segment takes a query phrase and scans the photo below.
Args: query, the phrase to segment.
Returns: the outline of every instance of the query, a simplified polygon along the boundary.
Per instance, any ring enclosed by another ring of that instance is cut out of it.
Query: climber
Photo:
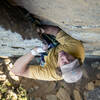
[[[47,45],[43,47],[37,47],[33,48],[30,52],[25,55],[21,57],[14,63],[14,67],[10,70],[16,75],[21,76],[34,79],[36,80],[53,81],[63,80],[68,83],[72,83],[76,82],[81,79],[81,78],[83,74],[82,69],[82,65],[84,61],[84,48],[81,42],[80,41],[73,38],[69,35],[59,28],[55,26],[48,25],[44,25],[37,28],[38,33],[41,35],[53,35],[55,38],[57,42],[56,45],[51,46],[50,42],[48,47]],[[44,56],[42,56],[44,60],[43,59],[42,64],[38,65],[29,65],[29,62],[33,59],[34,61],[34,56],[41,54]],[[43,54],[47,53],[48,54],[44,55]]]

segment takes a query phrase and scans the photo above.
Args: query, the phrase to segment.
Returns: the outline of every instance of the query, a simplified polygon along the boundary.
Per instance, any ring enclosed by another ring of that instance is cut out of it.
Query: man
[[[57,46],[50,49],[47,56],[44,57],[45,62],[44,67],[42,67],[39,65],[29,65],[28,67],[29,62],[37,55],[41,52],[44,52],[44,49],[39,47],[35,48],[33,48],[33,50],[25,55],[21,57],[15,62],[14,67],[11,71],[16,75],[21,76],[38,80],[55,81],[64,79],[67,83],[72,83],[76,82],[80,79],[81,79],[83,73],[82,72],[81,66],[84,60],[84,48],[81,42],[80,41],[73,38],[60,29],[60,28],[53,26],[47,25],[49,26],[43,26],[38,28],[37,31],[42,34],[49,34],[54,35],[59,43]],[[61,75],[57,74],[57,73],[56,69],[60,69]]]

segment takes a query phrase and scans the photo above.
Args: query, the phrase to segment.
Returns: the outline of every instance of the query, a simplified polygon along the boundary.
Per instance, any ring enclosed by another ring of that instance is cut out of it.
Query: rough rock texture
[[[14,33],[10,31],[12,30],[5,30],[4,28],[0,27],[0,56],[5,57],[3,56],[7,57],[16,56],[20,56],[25,54],[30,51],[33,47],[38,46],[42,46],[42,42],[38,39],[34,38],[29,40],[27,39],[23,40],[23,39],[21,35],[15,32]]]
[[[89,91],[87,94],[87,100],[100,100],[100,87],[93,90],[94,91]]]
[[[24,96],[19,92],[19,94],[15,91],[16,89],[17,91],[21,84],[26,91],[28,100],[48,100],[53,99],[62,100],[74,100],[78,99],[89,100],[98,100],[100,99],[99,94],[99,88],[93,91],[96,93],[88,92],[88,91],[100,86],[100,57],[96,56],[87,56],[85,60],[84,73],[83,77],[79,82],[71,84],[66,83],[62,80],[63,81],[54,82],[50,82],[35,80],[19,77],[9,73],[10,70],[13,66],[13,64],[17,57],[11,57],[14,56],[19,56],[24,54],[29,51],[30,51],[30,49],[37,45],[38,46],[42,45],[42,43],[37,35],[35,30],[34,29],[34,25],[29,13],[26,10],[22,11],[22,8],[18,7],[13,2],[14,7],[10,5],[6,2],[4,0],[0,0],[0,56],[9,56],[12,58],[6,59],[0,58],[0,86],[3,88],[0,88],[0,99],[2,100],[4,95],[5,96],[10,93],[15,98],[11,100],[17,100],[18,96],[20,94]],[[54,24],[52,25],[57,25],[67,32],[72,36],[82,41],[83,41],[85,47],[86,53],[86,55],[100,55],[100,33],[99,35],[100,29],[100,18],[99,20],[100,14],[99,12],[100,8],[100,2],[97,0],[93,1],[87,0],[81,1],[83,0],[28,0],[16,0],[18,3],[20,5],[27,9],[27,10],[33,14],[37,15],[39,18],[43,19],[43,23]],[[5,80],[9,80],[10,84],[12,84],[12,86],[8,84],[9,83]],[[6,89],[5,90],[4,84],[5,84],[7,83]],[[38,40],[34,39],[38,37]],[[17,93],[18,95],[15,94]]]
[[[1,4],[0,9],[0,56],[7,56],[5,57],[14,56],[19,56],[24,54],[28,52],[35,46],[42,46],[42,43],[39,36],[36,31],[36,22],[34,19],[32,22],[32,18],[30,14],[25,10],[19,7],[14,7],[7,2],[3,0],[0,0],[0,6]]]
[[[91,90],[95,89],[94,88],[94,86],[93,82],[91,82],[87,84],[86,89]]]
[[[81,96],[80,95],[79,91],[75,90],[74,91],[74,99],[77,100],[82,100]]]
[[[22,77],[15,76],[15,75],[9,72],[11,68],[12,68],[14,63],[17,58],[12,57],[10,58],[0,58],[0,100],[3,100],[5,98],[4,100],[20,100],[24,100],[21,98],[25,98],[25,100],[96,100],[98,97],[99,99],[99,89],[94,90],[95,93],[93,95],[93,89],[98,88],[100,85],[100,76],[98,79],[98,74],[100,74],[100,64],[99,64],[96,62],[100,62],[100,58],[86,58],[85,60],[85,64],[84,71],[85,69],[85,74],[84,74],[82,79],[76,83],[74,83],[70,84],[63,81],[63,80],[55,82],[42,81],[38,80],[29,79]],[[98,64],[96,65],[93,63],[97,63]],[[93,98],[97,98],[95,99]],[[95,94],[97,95],[94,95]],[[11,98],[13,99],[10,99]]]
[[[52,0],[8,0],[13,6],[12,6],[7,3],[6,4],[4,0],[0,0],[0,33],[0,48],[2,48],[0,51],[3,53],[0,53],[1,56],[8,56],[22,55],[27,52],[26,48],[32,49],[32,43],[34,48],[34,44],[39,45],[42,43],[39,41],[35,41],[34,38],[39,38],[36,34],[34,24],[32,24],[32,15],[30,18],[30,13],[34,15],[43,21],[42,22],[42,23],[47,24],[51,24],[56,25],[60,27],[70,35],[75,38],[82,41],[84,44],[86,55],[100,55],[100,12],[99,14],[100,7],[100,3],[98,0],[92,1],[94,0],[83,0],[85,1],[77,0]],[[15,5],[21,5],[19,6],[23,7],[29,11],[26,11],[21,8]],[[33,39],[32,42],[31,40],[26,42],[22,40],[25,39]],[[10,1],[16,1],[17,4],[16,4]],[[24,43],[27,44],[29,45],[25,47]],[[17,36],[17,34],[19,34],[22,36]],[[16,48],[20,49],[17,51],[19,52],[17,52]],[[6,51],[5,51],[7,48],[8,52]],[[8,36],[9,34],[9,38],[8,40]],[[12,35],[12,40],[11,38]],[[19,50],[21,51],[20,53]],[[10,49],[10,53],[9,51]]]
[[[56,95],[60,100],[71,100],[70,97],[69,93],[64,89],[62,88],[60,88]]]
[[[60,27],[73,37],[84,42],[86,53],[88,55],[100,55],[100,4],[99,0],[65,0],[26,0],[28,1],[22,0],[12,0],[14,1],[19,5],[27,9],[30,13],[35,14],[35,15],[40,17],[42,20],[45,19],[44,22],[44,23],[48,23],[48,21],[52,22],[54,23]],[[50,22],[49,24],[51,24]]]
[[[46,98],[48,100],[57,100],[57,97],[54,95],[47,95]]]

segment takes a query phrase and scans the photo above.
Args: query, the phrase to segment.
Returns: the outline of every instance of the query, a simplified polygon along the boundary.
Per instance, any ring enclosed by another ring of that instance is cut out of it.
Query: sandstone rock
[[[91,67],[96,68],[100,68],[100,62],[95,62],[91,64]]]
[[[100,86],[100,80],[96,80],[94,85],[96,86]]]
[[[75,38],[79,40],[83,41],[86,53],[86,55],[100,55],[100,41],[99,36],[100,38],[100,20],[98,16],[99,16],[100,4],[98,0],[95,0],[95,2],[90,0],[85,1],[77,0],[76,1],[70,0],[60,0],[62,1],[54,0],[43,0],[45,1],[37,0],[30,0],[26,1],[22,0],[12,0],[15,1],[20,6],[24,7],[25,8],[31,13],[34,15],[34,14],[44,21],[42,22],[46,22],[45,24],[52,22],[53,25],[57,25],[60,27],[70,35]],[[22,12],[13,8],[10,8],[10,5],[8,9],[3,9],[6,8],[5,6],[2,10],[2,6],[3,4],[1,3],[0,13],[0,17],[1,21],[0,20],[0,25],[4,27],[0,27],[0,33],[1,31],[0,38],[0,56],[6,57],[11,56],[18,56],[22,55],[26,53],[36,45],[37,46],[41,46],[39,45],[43,43],[40,41],[38,41],[34,39],[24,41],[23,38],[27,37],[29,39],[35,36],[37,34],[34,34],[34,28],[32,27],[32,23],[28,20],[27,16]],[[5,0],[0,0],[1,1],[3,2]],[[5,27],[7,28],[5,30],[4,26]],[[52,15],[51,13],[52,10]],[[32,45],[35,44],[34,46]],[[59,9],[59,13],[58,11]]]
[[[86,89],[89,90],[93,90],[94,88],[94,83],[93,82],[89,82],[86,86]]]
[[[39,89],[39,86],[34,86],[33,88],[29,88],[28,91],[30,93],[34,92]]]
[[[97,69],[100,70],[100,66],[99,65]]]
[[[74,100],[82,100],[82,98],[78,90],[74,90],[73,92],[74,98]]]
[[[39,86],[35,86],[34,89],[37,90],[39,89]]]
[[[9,72],[10,77],[14,80],[17,81],[19,81],[19,77],[14,74],[11,72]]]
[[[70,96],[68,92],[66,92],[66,90],[62,88],[60,88],[56,95],[60,100],[71,100]]]
[[[55,82],[51,82],[49,83],[44,83],[39,87],[42,87],[38,90],[40,91],[41,89],[42,93],[40,94],[44,93],[48,93],[52,91],[54,91],[56,85]]]
[[[48,100],[57,100],[57,97],[54,95],[47,95],[46,98]]]
[[[0,70],[0,74],[3,74],[5,72],[1,71]]]
[[[84,96],[83,100],[87,100],[87,95],[88,95],[86,91],[85,90],[83,94]]]
[[[17,100],[17,96],[16,93],[12,92],[14,91],[8,90],[8,94],[12,97],[12,100]]]
[[[29,100],[34,100],[34,97],[29,97]]]
[[[5,81],[6,79],[6,75],[0,75],[0,81]]]
[[[61,87],[64,88],[70,95],[72,92],[70,86],[67,86],[69,85],[65,83],[67,82],[62,81],[60,82],[59,82]]]
[[[0,26],[0,56],[7,56],[5,57],[18,56],[23,55],[30,51],[30,50],[36,46],[41,46],[42,44],[42,42],[40,40],[36,39],[26,40],[28,39],[24,40],[22,39],[21,35],[17,34],[19,33],[14,33],[10,30],[8,30],[10,31],[6,30]],[[2,47],[3,44],[4,44],[6,45]],[[2,36],[1,34],[2,32]]]
[[[99,80],[100,78],[100,74],[99,72],[96,76]]]
[[[6,65],[8,70],[10,71],[14,66],[12,63],[10,63]]]
[[[5,73],[3,71],[3,65],[1,63],[0,68],[0,74],[1,74]]]
[[[83,77],[87,79],[89,79],[89,77],[88,73],[84,67],[82,71],[83,71]],[[86,66],[85,64],[83,67]]]
[[[0,100],[2,97],[1,92],[0,94]]]
[[[34,80],[26,80],[26,82],[22,82],[24,86],[28,91],[30,91],[31,95],[33,95],[34,97],[40,97],[49,93],[52,93],[52,92],[55,93],[56,89],[55,89],[55,86],[56,86],[55,82],[47,82],[47,81],[45,82],[45,81],[39,81],[39,80],[34,81]],[[27,84],[27,82],[29,82],[29,84],[26,86],[24,84]],[[32,91],[30,91],[32,89]],[[32,87],[32,88],[31,87]],[[31,88],[31,89],[30,89]]]
[[[65,31],[70,35],[75,38],[84,42],[85,49],[86,51],[86,55],[100,55],[100,33],[100,19],[99,17],[100,13],[99,14],[100,7],[100,2],[97,0],[88,0],[84,1],[80,0],[46,0],[40,1],[42,0],[27,0],[29,1],[21,0],[13,0],[19,5],[25,8],[31,13],[38,16],[38,17],[43,20],[43,19],[47,20],[43,22],[47,22],[44,24],[48,24],[48,20],[50,23],[50,21],[54,22],[51,24],[55,24],[62,28]],[[52,11],[52,15],[51,13]]]
[[[3,65],[0,65],[0,74],[4,73],[3,72]]]
[[[30,94],[35,91],[34,88],[29,88],[31,89],[27,90],[29,94]]]
[[[4,59],[4,61],[6,65],[10,63],[12,61],[8,58],[6,59]]]
[[[37,97],[36,96],[35,100],[41,100],[41,98]]]
[[[100,100],[100,87],[97,88],[91,91],[87,92],[87,98],[86,96],[87,99],[85,100]]]
[[[6,58],[10,56],[10,57],[15,56],[20,56],[25,54],[31,50],[35,46],[41,46],[41,44],[43,44],[41,40],[40,42],[40,38],[36,31],[35,22],[33,24],[28,18],[28,16],[26,16],[25,12],[21,11],[21,8],[17,7],[17,8],[10,5],[9,5],[7,1],[1,0],[0,1],[0,6],[1,4],[0,9],[0,57],[5,57],[3,58],[7,57]]]

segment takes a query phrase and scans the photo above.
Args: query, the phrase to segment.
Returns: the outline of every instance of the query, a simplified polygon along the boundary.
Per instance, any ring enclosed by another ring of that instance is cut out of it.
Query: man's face
[[[62,66],[66,64],[68,64],[75,60],[75,58],[71,55],[66,52],[64,52],[63,50],[59,52],[58,55],[58,64],[57,62],[58,66]]]

